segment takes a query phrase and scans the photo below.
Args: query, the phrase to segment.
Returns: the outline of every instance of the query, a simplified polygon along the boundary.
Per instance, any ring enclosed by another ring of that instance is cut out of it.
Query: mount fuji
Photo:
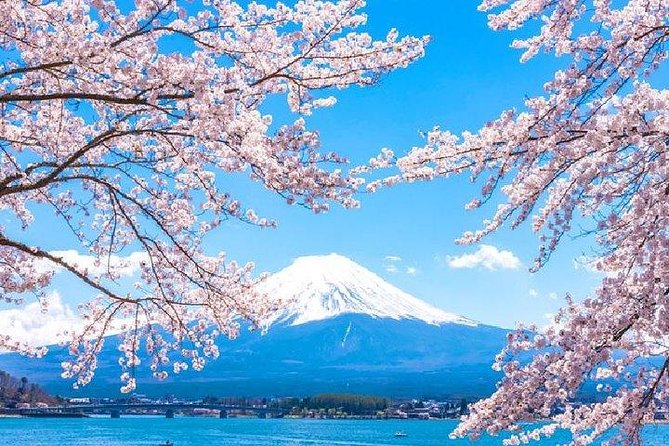
[[[261,282],[259,289],[283,308],[264,321],[268,329],[265,335],[244,330],[235,341],[220,340],[219,345],[221,355],[201,372],[188,371],[161,382],[154,381],[147,372],[138,375],[138,391],[154,396],[172,394],[191,397],[208,395],[255,396],[306,395],[323,392],[369,393],[398,397],[421,396],[483,396],[493,391],[500,376],[489,367],[505,343],[507,330],[482,324],[465,317],[443,311],[400,290],[373,273],[344,256],[331,254],[298,258],[289,266]],[[47,357],[40,360],[31,360],[15,355],[0,355],[0,368],[15,376],[25,376],[54,393],[75,395],[68,382],[59,379],[60,363],[67,356],[64,350],[53,347]],[[117,395],[119,369],[117,364],[118,352],[110,348],[101,353],[96,377],[90,385],[76,393],[99,396]]]
[[[307,256],[296,259],[291,265],[268,278],[259,288],[272,299],[289,303],[284,309],[278,312],[269,320],[269,324],[289,322],[292,326],[331,318],[346,314],[363,314],[376,319],[385,318],[396,320],[406,319],[420,321],[433,325],[452,323],[476,326],[476,322],[466,318],[440,310],[406,293],[386,282],[378,276],[349,259],[336,253],[322,256]]]

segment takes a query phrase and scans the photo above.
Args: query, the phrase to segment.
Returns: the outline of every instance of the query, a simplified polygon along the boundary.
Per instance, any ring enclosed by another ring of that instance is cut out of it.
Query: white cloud
[[[596,269],[596,263],[599,259],[596,257],[590,257],[583,255],[573,259],[573,266],[575,270],[584,270],[590,272],[596,273],[601,272]]]
[[[52,345],[62,342],[68,342],[85,328],[85,321],[63,301],[58,291],[53,291],[43,298],[49,303],[45,312],[40,302],[36,301],[21,307],[0,310],[0,336],[10,336],[12,341],[27,344],[34,347]],[[113,335],[124,332],[133,323],[133,319],[120,317],[110,321],[105,332],[105,336]],[[147,324],[146,318],[140,319],[140,325]],[[0,349],[0,354],[7,352]]]
[[[399,272],[399,270],[396,265],[392,264],[387,264],[389,265],[384,265],[384,268],[386,272],[393,274],[395,274]]]
[[[538,294],[537,290],[532,288],[532,289],[529,290],[529,295],[532,297],[537,297],[538,295]]]
[[[98,275],[107,272],[108,264],[114,272],[124,276],[131,276],[138,272],[141,263],[148,261],[148,255],[144,252],[133,252],[126,256],[111,255],[109,259],[104,258],[99,261],[94,256],[90,255],[82,254],[75,250],[65,250],[61,251],[50,251],[51,255],[62,258],[64,262],[75,266],[82,270],[88,270],[89,274]],[[44,260],[39,267],[44,270],[52,270],[57,273],[64,271],[64,268],[48,260]]]
[[[549,293],[548,298],[549,296],[549,299],[553,300],[557,300],[558,298],[558,294],[554,292],[550,292],[552,293]]]
[[[616,269],[599,269],[604,267],[600,262],[601,258],[594,256],[595,257],[582,255],[572,260],[574,270],[581,271],[585,271],[590,273],[602,275],[608,277],[614,277],[621,271]]]
[[[383,267],[385,271],[389,273],[394,274],[398,273],[399,271],[398,265],[402,262],[402,258],[398,256],[392,255],[388,255],[384,257],[383,263]]]
[[[405,263],[401,257],[396,255],[386,255],[383,260],[383,267],[386,272],[393,274],[397,274],[402,272],[410,276],[414,276],[418,273],[418,269],[413,266],[405,266],[404,267]]]
[[[11,336],[12,340],[27,343],[34,346],[40,346],[54,344],[69,338],[73,330],[79,330],[82,326],[82,320],[74,313],[70,307],[64,304],[59,293],[55,291],[44,297],[49,303],[47,312],[43,312],[39,302],[34,302],[21,307],[0,311],[0,334]]]
[[[481,244],[476,252],[459,256],[447,256],[446,260],[449,267],[458,269],[461,268],[471,269],[481,267],[491,271],[499,269],[516,269],[520,267],[521,263],[519,259],[513,252],[506,250],[500,250],[494,246]]]

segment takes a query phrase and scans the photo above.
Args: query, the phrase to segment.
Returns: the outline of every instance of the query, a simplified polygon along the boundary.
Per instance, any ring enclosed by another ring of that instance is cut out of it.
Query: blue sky
[[[335,252],[350,257],[402,289],[434,305],[486,323],[508,327],[520,320],[544,325],[548,321],[544,315],[556,312],[566,291],[581,297],[595,287],[598,277],[583,268],[575,269],[571,259],[591,252],[586,240],[566,241],[546,268],[535,275],[527,272],[539,243],[526,224],[514,231],[503,230],[482,242],[519,259],[492,270],[481,265],[471,268],[453,268],[455,257],[475,253],[480,246],[455,246],[454,241],[463,231],[479,228],[481,220],[490,215],[490,208],[472,212],[464,211],[464,204],[477,194],[477,188],[464,176],[427,183],[404,185],[361,197],[362,207],[354,211],[335,208],[327,214],[315,215],[302,208],[285,206],[283,200],[246,181],[230,180],[231,191],[262,215],[276,218],[280,224],[276,230],[261,229],[234,222],[222,228],[206,241],[211,252],[226,250],[231,258],[255,262],[259,271],[275,271],[290,264],[295,257]],[[366,161],[387,146],[400,155],[421,142],[419,131],[427,131],[435,125],[457,132],[467,129],[473,131],[508,107],[521,106],[524,97],[539,94],[543,84],[564,61],[545,56],[520,65],[520,52],[509,48],[510,42],[519,35],[492,32],[487,28],[485,15],[477,11],[477,0],[443,1],[369,0],[366,11],[369,16],[368,30],[377,37],[383,37],[391,26],[398,28],[401,34],[431,35],[433,39],[424,58],[408,68],[389,74],[377,86],[337,92],[338,104],[333,108],[320,110],[306,120],[310,128],[320,130],[324,151],[334,150],[349,157],[353,163]],[[47,223],[52,216],[42,214],[25,238],[49,249],[72,249],[71,240]],[[59,273],[53,287],[72,305],[94,294],[83,286]],[[283,104],[277,101],[271,107],[283,108]],[[277,120],[286,115],[278,111]],[[489,247],[482,252],[495,252]]]
[[[236,224],[220,234],[220,242],[233,257],[255,261],[259,269],[273,271],[289,264],[293,258],[303,255],[337,252],[355,260],[401,288],[437,306],[491,324],[512,326],[519,320],[546,324],[546,313],[553,313],[561,305],[563,293],[570,291],[578,296],[592,290],[598,279],[592,272],[574,268],[572,258],[591,253],[587,244],[567,240],[548,267],[535,275],[527,272],[538,246],[537,238],[526,225],[513,232],[504,230],[483,242],[514,253],[522,263],[517,269],[450,268],[447,258],[475,252],[479,248],[456,246],[453,241],[464,231],[478,228],[482,219],[489,215],[490,208],[477,212],[466,212],[463,205],[479,191],[465,176],[426,183],[405,185],[362,197],[362,207],[357,210],[334,209],[325,215],[312,215],[304,209],[287,207],[275,197],[247,192],[256,209],[279,219],[279,229],[259,230]],[[433,39],[424,58],[406,69],[390,73],[376,87],[350,89],[338,94],[338,103],[334,108],[318,111],[308,120],[310,127],[320,129],[324,150],[340,151],[350,157],[353,163],[364,162],[385,146],[400,154],[423,142],[418,134],[437,125],[453,131],[475,130],[506,108],[522,106],[524,97],[541,93],[542,87],[562,61],[546,56],[524,64],[519,63],[520,52],[508,47],[517,34],[493,32],[487,27],[485,14],[477,12],[477,1],[421,1],[408,9],[406,0],[370,0],[367,7],[369,32],[381,38],[390,27],[397,27],[401,34],[431,35]],[[402,258],[390,269],[388,256]],[[415,274],[406,274],[407,268],[415,268]]]

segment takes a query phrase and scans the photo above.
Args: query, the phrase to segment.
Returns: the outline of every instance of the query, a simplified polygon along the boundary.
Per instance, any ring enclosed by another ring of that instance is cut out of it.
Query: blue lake
[[[474,443],[463,440],[452,441],[448,439],[448,434],[455,425],[455,421],[355,420],[250,419],[228,419],[181,417],[174,418],[126,416],[119,419],[104,418],[72,419],[0,419],[0,446],[52,446],[57,445],[80,446],[156,446],[169,439],[177,446],[325,446],[349,445],[354,446],[400,446],[473,445],[488,446],[501,444],[501,438],[487,438]],[[669,445],[669,425],[654,425],[645,429],[644,436],[648,446]],[[567,437],[558,437],[538,444],[545,445],[563,444]],[[395,431],[403,431],[408,435],[404,438],[394,438]]]

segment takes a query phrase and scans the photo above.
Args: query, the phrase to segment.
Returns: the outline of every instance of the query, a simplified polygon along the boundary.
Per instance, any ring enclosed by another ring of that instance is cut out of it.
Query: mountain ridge
[[[402,291],[343,256],[332,255],[303,257],[263,282],[268,297],[281,301],[295,297],[290,305],[267,320],[269,328],[265,334],[243,330],[238,339],[219,342],[220,358],[210,361],[201,373],[188,370],[159,383],[152,378],[145,352],[141,352],[142,364],[137,370],[138,392],[160,397],[169,393],[186,397],[221,396],[303,396],[325,392],[348,392],[402,397],[459,395],[464,396],[483,396],[493,391],[499,375],[490,369],[494,357],[506,343],[507,330],[474,322],[470,319],[438,309]],[[61,362],[68,358],[67,348],[53,347],[45,359],[35,361],[16,355],[0,355],[0,368],[42,383],[50,392],[68,395],[119,396],[118,337],[110,336],[99,356],[96,376],[92,383],[75,393],[69,383],[59,378]]]
[[[327,255],[307,256],[296,258],[292,264],[267,278],[257,289],[279,303],[287,303],[286,307],[276,313],[266,321],[267,325],[287,321],[294,325],[321,320],[347,313],[366,314],[375,318],[408,319],[420,320],[433,325],[452,323],[476,326],[478,323],[466,317],[447,312],[412,296],[387,282],[377,275],[344,256],[334,253]]]

